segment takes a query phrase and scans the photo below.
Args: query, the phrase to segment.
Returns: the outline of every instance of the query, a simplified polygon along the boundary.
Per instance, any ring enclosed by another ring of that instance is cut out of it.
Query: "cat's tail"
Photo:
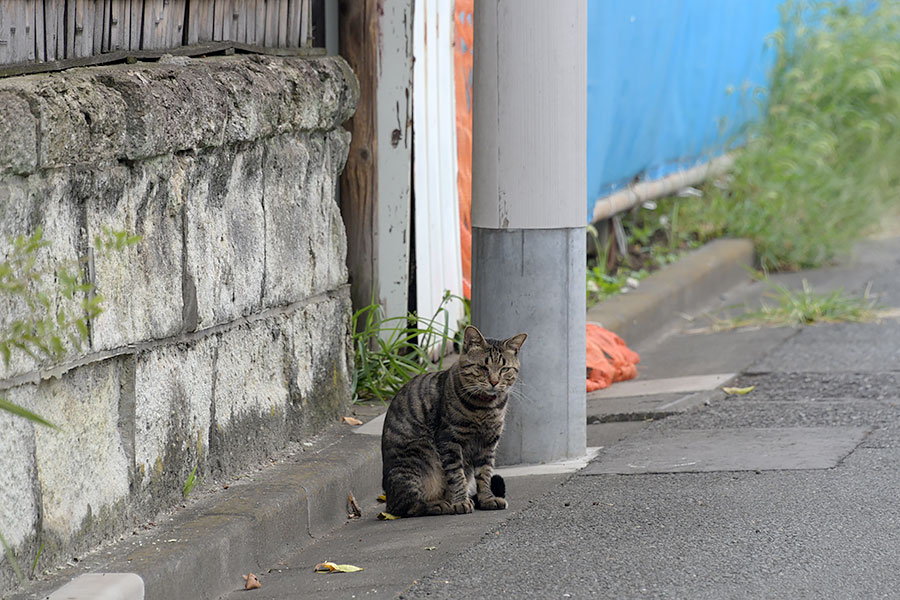
[[[506,488],[504,479],[498,474],[493,474],[490,481],[490,488],[493,495],[500,498],[505,498],[506,492]]]

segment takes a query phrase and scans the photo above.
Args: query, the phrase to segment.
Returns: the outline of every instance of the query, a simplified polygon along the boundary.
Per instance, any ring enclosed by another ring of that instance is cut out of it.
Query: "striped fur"
[[[447,370],[417,376],[407,383],[393,399],[386,414],[382,438],[383,486],[387,499],[387,512],[400,516],[416,516],[473,512],[476,507],[480,509],[505,509],[507,501],[494,492],[504,488],[501,477],[492,478],[495,452],[502,430],[509,392],[516,380],[519,368],[518,352],[527,336],[523,333],[503,341],[485,339],[477,328],[470,326],[465,330],[462,351],[458,362]]]

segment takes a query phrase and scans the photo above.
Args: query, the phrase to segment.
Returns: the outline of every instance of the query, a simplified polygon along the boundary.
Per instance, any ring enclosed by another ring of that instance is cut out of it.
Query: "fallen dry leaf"
[[[376,498],[378,502],[385,503],[386,501],[386,496],[385,494],[381,494]]]
[[[257,589],[261,588],[261,584],[255,574],[251,573],[247,575],[241,575],[245,581],[245,590]]]
[[[722,391],[729,395],[744,395],[750,393],[756,386],[750,386],[745,388],[729,387],[723,387]]]
[[[348,519],[357,519],[361,517],[362,513],[360,508],[351,492],[348,497]]]
[[[352,426],[358,426],[363,424],[364,423],[360,420],[353,417],[345,416],[344,415],[341,419],[343,423],[346,423]]]
[[[334,572],[349,573],[362,571],[365,569],[353,565],[345,564],[336,564],[330,561],[326,561],[316,565],[314,571],[319,572]]]
[[[378,520],[395,520],[400,518],[401,517],[385,512],[380,512],[378,515]]]

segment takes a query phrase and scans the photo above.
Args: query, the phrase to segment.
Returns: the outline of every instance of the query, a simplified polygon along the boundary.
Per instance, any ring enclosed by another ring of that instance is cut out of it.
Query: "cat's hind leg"
[[[408,452],[402,460],[394,461],[386,472],[384,484],[387,502],[387,513],[407,517],[448,514],[459,512],[446,498],[446,485],[441,467],[433,448],[419,448],[414,452]]]
[[[477,490],[475,496],[475,506],[480,510],[502,510],[507,508],[508,504],[505,498],[505,483],[503,479],[500,475],[492,474],[493,468],[493,464],[485,464],[478,468],[475,479]]]

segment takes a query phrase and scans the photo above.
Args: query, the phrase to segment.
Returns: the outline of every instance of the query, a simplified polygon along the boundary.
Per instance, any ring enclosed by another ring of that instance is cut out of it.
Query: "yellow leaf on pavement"
[[[386,501],[386,495],[384,494],[382,494],[376,497],[377,501],[380,502],[385,503]]]
[[[365,569],[353,565],[345,564],[336,564],[330,561],[326,561],[316,565],[314,571],[319,572],[334,572],[349,573],[362,571]]]
[[[723,387],[722,389],[726,394],[733,395],[744,395],[749,393],[755,389],[755,385],[743,388],[731,387]]]
[[[343,416],[342,418],[342,422],[348,424],[352,426],[358,426],[363,424],[364,423],[360,420],[356,418],[347,416]]]
[[[383,512],[379,513],[377,518],[380,520],[395,520],[400,518],[401,517],[386,512]]]

